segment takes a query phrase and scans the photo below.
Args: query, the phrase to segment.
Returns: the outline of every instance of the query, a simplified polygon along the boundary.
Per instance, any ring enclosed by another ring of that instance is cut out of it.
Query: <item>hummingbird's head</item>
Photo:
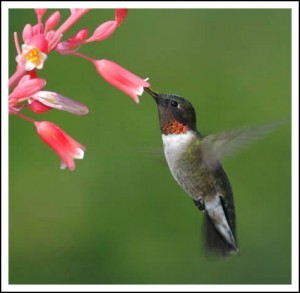
[[[176,95],[170,94],[160,94],[155,92],[148,88],[145,88],[145,91],[151,95],[157,103],[159,115],[159,120],[160,124],[161,132],[166,135],[171,134],[179,134],[187,132],[189,130],[196,131],[196,114],[194,109],[191,103],[182,97]]]

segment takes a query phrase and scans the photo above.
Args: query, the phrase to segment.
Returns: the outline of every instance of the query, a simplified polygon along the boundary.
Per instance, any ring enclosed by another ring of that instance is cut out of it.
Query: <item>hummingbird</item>
[[[221,158],[232,153],[237,149],[243,146],[269,132],[281,123],[275,123],[268,125],[251,128],[243,128],[221,133],[204,136],[197,130],[196,123],[196,113],[194,108],[190,102],[182,97],[172,94],[160,94],[149,88],[145,88],[145,91],[153,97],[158,107],[159,122],[162,138],[165,157],[171,173],[177,182],[182,188],[191,198],[196,206],[200,211],[205,213],[204,230],[206,248],[210,252],[225,256],[238,253],[239,249],[237,241],[236,230],[236,221],[234,201],[232,187],[220,161]]]

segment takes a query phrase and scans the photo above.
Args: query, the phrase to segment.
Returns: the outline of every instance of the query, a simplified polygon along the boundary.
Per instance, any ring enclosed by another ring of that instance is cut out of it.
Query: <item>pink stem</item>
[[[87,60],[93,62],[96,60],[92,58],[83,54],[79,53],[74,51],[74,52],[69,53],[72,54]]]
[[[60,34],[55,33],[55,37],[52,37],[54,38],[50,41],[49,42],[49,46],[48,44],[49,48],[49,52],[53,50],[55,50],[56,47],[61,40],[63,36],[64,35]]]
[[[87,13],[90,9],[83,9],[71,15],[70,16],[57,30],[56,33],[58,34],[62,34],[64,33],[74,25],[83,15]]]
[[[30,123],[35,123],[36,121],[29,117],[24,115],[17,111],[13,111],[15,115],[16,115],[27,121],[32,122]]]
[[[26,73],[26,72],[25,68],[20,68],[22,69],[19,69],[10,77],[9,82],[9,89],[10,89],[23,77]]]
[[[14,40],[17,52],[18,55],[22,54],[21,53],[20,45],[19,44],[17,32],[14,32]]]

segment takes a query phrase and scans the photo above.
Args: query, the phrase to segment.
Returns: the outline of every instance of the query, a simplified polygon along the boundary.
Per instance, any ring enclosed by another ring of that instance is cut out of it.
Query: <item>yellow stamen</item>
[[[24,56],[26,60],[31,62],[35,64],[36,65],[40,64],[41,60],[41,55],[40,51],[36,48],[31,49],[25,56]]]

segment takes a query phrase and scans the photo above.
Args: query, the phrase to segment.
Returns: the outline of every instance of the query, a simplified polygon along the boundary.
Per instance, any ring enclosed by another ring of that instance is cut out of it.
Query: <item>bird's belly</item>
[[[205,186],[205,182],[200,178],[202,178],[201,174],[195,174],[190,167],[191,166],[183,166],[180,160],[176,162],[167,159],[168,164],[171,172],[174,178],[181,187],[195,200],[202,198],[204,198],[207,193],[207,186]]]
[[[205,176],[205,172],[197,162],[193,162],[193,160],[187,160],[185,157],[185,153],[193,138],[192,135],[186,134],[181,134],[179,135],[171,135],[163,136],[164,148],[165,157],[168,164],[170,170],[173,176],[180,186],[195,200],[204,197],[207,192],[206,180],[204,180]]]

